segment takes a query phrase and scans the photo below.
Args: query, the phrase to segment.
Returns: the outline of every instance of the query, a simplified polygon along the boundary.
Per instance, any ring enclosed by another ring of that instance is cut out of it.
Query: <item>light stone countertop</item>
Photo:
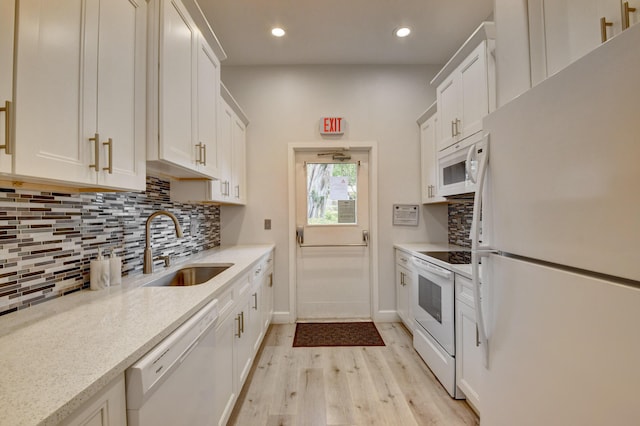
[[[471,265],[469,264],[449,264],[435,258],[427,256],[418,252],[427,251],[470,251],[470,248],[444,243],[395,243],[394,247],[417,257],[428,261],[451,270],[455,273],[460,274],[470,279],[472,278]]]
[[[259,245],[222,247],[194,255],[166,269],[157,266],[154,274],[123,278],[122,285],[98,291],[85,290],[55,299],[40,305],[0,317],[0,426],[37,425],[55,425],[69,415],[152,348],[245,272],[257,261],[275,247],[271,244]],[[194,263],[234,263],[231,267],[206,283],[191,287],[141,287],[156,278]]]

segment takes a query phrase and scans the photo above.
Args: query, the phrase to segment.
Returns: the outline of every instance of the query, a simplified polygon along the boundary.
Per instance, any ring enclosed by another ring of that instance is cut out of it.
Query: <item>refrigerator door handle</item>
[[[475,314],[479,340],[483,355],[484,368],[488,368],[489,364],[488,338],[487,338],[480,286],[480,278],[479,263],[481,257],[486,257],[491,253],[479,251],[482,248],[479,241],[480,227],[480,216],[482,205],[482,195],[484,186],[489,155],[489,138],[487,134],[486,148],[485,155],[481,156],[478,169],[477,180],[477,185],[474,200],[474,205],[471,228],[472,254],[472,280],[475,303]]]

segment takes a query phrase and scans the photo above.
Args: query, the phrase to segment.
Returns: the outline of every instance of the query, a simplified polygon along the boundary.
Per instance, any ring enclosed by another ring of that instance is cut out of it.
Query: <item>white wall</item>
[[[420,174],[419,133],[416,119],[435,99],[435,90],[428,85],[440,66],[411,66],[296,66],[274,67],[222,67],[222,80],[250,118],[247,134],[248,205],[244,207],[222,206],[221,211],[221,240],[223,245],[271,242],[276,244],[275,299],[276,320],[285,318],[289,311],[288,246],[293,241],[288,241],[287,147],[290,142],[322,141],[318,128],[320,116],[343,116],[347,122],[347,129],[342,141],[377,141],[379,158],[378,231],[379,251],[379,312],[395,311],[393,242],[434,242],[447,240],[447,206],[422,207],[419,227],[392,227],[392,203],[420,204],[419,178]],[[263,230],[263,221],[268,218],[272,220],[272,230]]]

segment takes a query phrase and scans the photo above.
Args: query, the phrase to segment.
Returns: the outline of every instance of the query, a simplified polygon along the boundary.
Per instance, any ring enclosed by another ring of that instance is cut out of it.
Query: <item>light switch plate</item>
[[[266,230],[270,230],[271,228],[271,219],[265,219],[264,222],[264,229]]]

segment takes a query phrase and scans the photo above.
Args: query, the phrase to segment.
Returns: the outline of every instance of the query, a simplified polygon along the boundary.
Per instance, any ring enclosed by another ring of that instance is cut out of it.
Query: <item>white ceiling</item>
[[[222,65],[334,64],[444,64],[482,21],[492,18],[493,0],[198,0],[202,9],[228,56]],[[392,35],[393,30],[400,26],[412,27],[412,34],[403,40]],[[271,27],[280,26],[288,32],[284,37],[279,39],[270,34]]]

